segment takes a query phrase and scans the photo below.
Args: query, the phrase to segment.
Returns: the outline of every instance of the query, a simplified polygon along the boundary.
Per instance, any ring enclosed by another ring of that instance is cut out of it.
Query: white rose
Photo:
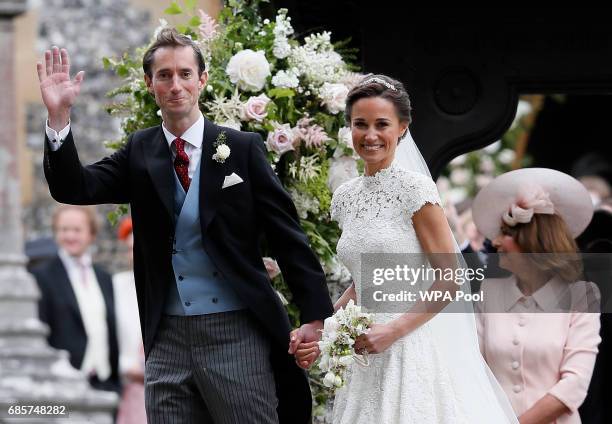
[[[340,327],[340,325],[333,316],[329,317],[324,320],[324,330],[327,332],[337,331]]]
[[[335,382],[334,383],[336,387],[342,387],[344,383],[341,377],[340,376],[336,376],[335,378]]]
[[[256,51],[246,49],[235,54],[230,60],[227,66],[226,70],[231,82],[237,84],[240,89],[247,91],[259,91],[264,87],[267,77],[271,75],[270,66],[263,51]]]
[[[480,166],[480,170],[485,173],[489,174],[493,172],[495,169],[495,164],[493,160],[489,157],[487,156],[483,156],[482,158],[481,156]]]
[[[326,374],[323,380],[323,384],[327,387],[332,387],[335,385],[336,379],[336,375],[332,372],[331,371],[327,373]]]
[[[345,103],[349,90],[344,84],[334,83],[324,83],[320,90],[319,95],[322,101],[321,104],[325,106],[331,114],[337,114],[345,109]]]
[[[352,356],[343,356],[339,358],[339,363],[344,366],[349,366],[353,361],[353,360]]]

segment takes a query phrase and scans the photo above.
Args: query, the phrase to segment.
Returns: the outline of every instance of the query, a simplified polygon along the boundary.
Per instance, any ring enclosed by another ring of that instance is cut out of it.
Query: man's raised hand
[[[68,53],[66,49],[60,49],[55,46],[50,50],[45,51],[44,64],[37,61],[37,69],[43,102],[48,110],[49,122],[49,126],[58,132],[68,124],[70,116],[70,110],[80,90],[81,83],[84,77],[84,71],[78,72],[72,81],[70,78],[70,62]]]

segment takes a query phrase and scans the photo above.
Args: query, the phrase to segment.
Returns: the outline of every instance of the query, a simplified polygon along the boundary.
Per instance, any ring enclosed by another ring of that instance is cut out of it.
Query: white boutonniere
[[[215,141],[214,146],[216,150],[212,157],[212,159],[220,163],[224,163],[226,159],[230,156],[231,151],[229,147],[226,143],[227,139],[225,131],[220,132]]]

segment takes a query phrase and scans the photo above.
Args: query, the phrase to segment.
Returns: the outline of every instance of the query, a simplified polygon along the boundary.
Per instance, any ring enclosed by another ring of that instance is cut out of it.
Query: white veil
[[[470,423],[500,423],[505,421],[491,421],[506,418],[508,423],[519,423],[508,399],[483,358],[480,351],[473,307],[470,301],[455,301],[450,303],[430,321],[438,350],[448,367],[449,372],[455,388],[460,388],[457,398]],[[408,129],[397,147],[393,163],[400,168],[421,173],[431,178],[431,174],[427,165]],[[461,267],[467,268],[457,243],[453,236],[455,248]],[[460,289],[470,294],[470,284],[462,284]]]

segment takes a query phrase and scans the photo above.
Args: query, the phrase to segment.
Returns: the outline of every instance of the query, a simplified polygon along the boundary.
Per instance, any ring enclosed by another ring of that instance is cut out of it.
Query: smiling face
[[[379,97],[366,97],[356,101],[351,108],[351,129],[354,148],[357,153],[365,162],[365,170],[367,175],[372,175],[380,170],[389,167],[393,160],[398,140],[407,130],[408,124],[400,121],[392,101]]]
[[[154,95],[157,104],[161,110],[163,120],[167,123],[184,121],[195,122],[199,117],[199,108],[198,103],[199,95],[207,80],[207,73],[203,72],[199,77],[198,72],[198,65],[192,48],[188,46],[180,47],[161,47],[154,52],[154,60],[151,67],[151,76],[145,75],[145,81],[150,93]]]
[[[54,228],[56,243],[70,255],[74,257],[79,257],[84,254],[95,239],[95,235],[90,223],[87,213],[81,210],[74,208],[70,208],[61,211],[55,220]]]

